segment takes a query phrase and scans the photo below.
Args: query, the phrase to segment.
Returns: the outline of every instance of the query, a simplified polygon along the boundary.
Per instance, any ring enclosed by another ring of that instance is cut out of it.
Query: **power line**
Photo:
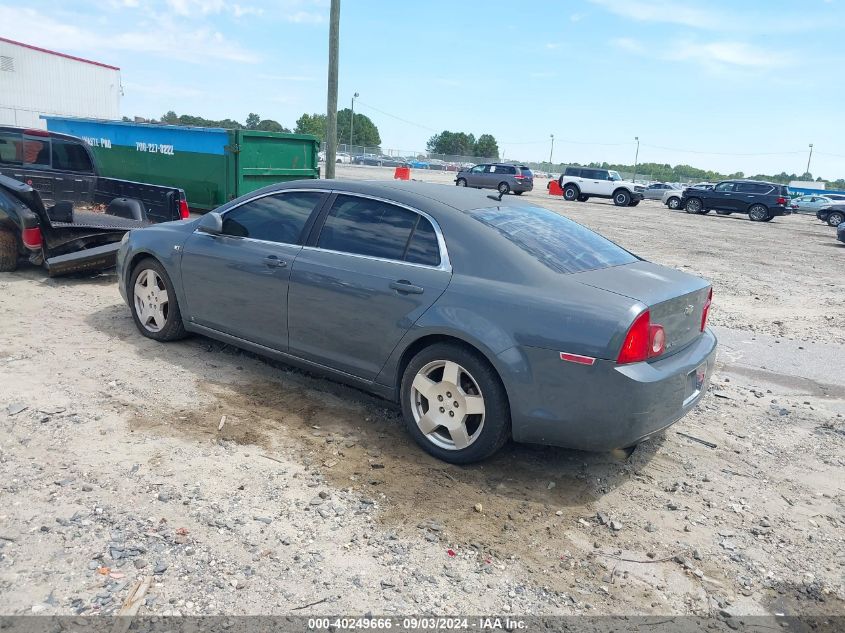
[[[695,150],[687,150],[683,149],[652,145],[643,144],[644,147],[648,147],[653,149],[657,149],[682,153],[687,153],[705,155],[732,156],[746,156],[750,157],[759,156],[777,156],[803,154],[806,152],[802,150],[797,151],[779,152],[742,153],[726,152],[714,152]]]
[[[403,118],[392,114],[376,107],[361,101],[358,99],[358,103],[366,107],[379,113],[403,122],[432,132],[438,133],[438,130],[429,127]]]

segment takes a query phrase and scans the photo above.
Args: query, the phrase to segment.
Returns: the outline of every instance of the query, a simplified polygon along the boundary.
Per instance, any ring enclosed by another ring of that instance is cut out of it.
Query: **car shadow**
[[[13,273],[9,273],[10,278],[17,278],[41,283],[51,286],[90,285],[107,285],[114,284],[117,293],[117,276],[114,268],[98,272],[87,272],[55,277],[50,277],[43,267],[34,265],[27,262],[21,262]]]
[[[356,480],[371,494],[385,494],[406,513],[422,518],[447,514],[457,498],[472,498],[483,490],[489,505],[505,517],[516,506],[577,507],[588,505],[630,480],[652,460],[664,441],[661,435],[641,445],[629,456],[615,453],[594,453],[510,442],[487,461],[462,467],[434,459],[417,446],[405,429],[399,406],[364,392],[196,334],[177,343],[161,344],[144,337],[137,331],[127,308],[116,304],[87,315],[86,322],[97,330],[131,346],[134,354],[143,359],[174,365],[194,375],[198,388],[212,396],[207,407],[193,411],[156,410],[135,417],[130,423],[132,430],[199,440],[223,440],[260,446],[266,451],[291,450],[311,462],[326,466],[324,476],[343,487]],[[223,413],[230,421],[221,432],[216,428]],[[447,498],[441,494],[443,487],[454,489]]]

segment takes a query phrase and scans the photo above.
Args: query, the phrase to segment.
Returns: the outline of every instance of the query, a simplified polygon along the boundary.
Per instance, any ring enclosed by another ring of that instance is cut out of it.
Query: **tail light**
[[[701,322],[701,331],[703,332],[705,329],[709,313],[709,311],[712,301],[713,291],[711,286],[709,291],[708,296],[703,308]]]
[[[41,248],[42,244],[42,235],[39,227],[34,227],[30,228],[24,228],[22,231],[22,243],[28,248],[34,250]]]
[[[617,360],[618,364],[625,364],[644,361],[650,358],[658,356],[665,351],[666,336],[663,326],[658,324],[651,324],[650,319],[650,313],[647,309],[637,317],[629,329]]]
[[[190,217],[190,213],[187,201],[184,193],[180,195],[179,207],[180,219],[187,219]]]
[[[778,205],[785,205],[786,203],[786,198],[784,197],[778,197],[776,203]]]

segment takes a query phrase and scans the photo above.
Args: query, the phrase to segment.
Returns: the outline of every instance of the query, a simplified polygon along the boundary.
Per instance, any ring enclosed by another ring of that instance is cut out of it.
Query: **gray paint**
[[[487,194],[461,188],[412,182],[397,183],[310,181],[307,188],[379,197],[421,211],[439,226],[448,255],[448,266],[428,267],[332,252],[313,247],[316,231],[300,245],[228,245],[242,240],[194,234],[197,221],[165,224],[133,232],[119,255],[121,290],[124,295],[131,262],[148,252],[162,261],[175,286],[187,329],[304,367],[321,370],[338,379],[396,400],[404,352],[425,336],[450,336],[478,349],[498,371],[510,399],[514,439],[598,450],[630,445],[675,421],[693,407],[701,395],[690,392],[690,373],[703,366],[712,371],[717,339],[709,332],[702,334],[694,327],[710,285],[702,279],[640,260],[630,264],[574,274],[556,273],[465,212],[491,206],[527,206],[517,199],[491,200]],[[646,308],[670,322],[676,307],[694,305],[691,319],[680,318],[671,326],[679,331],[672,349],[656,361],[620,366],[614,362],[626,332],[636,316]],[[289,265],[283,270],[263,268],[263,258],[274,249]],[[592,366],[562,362],[560,351],[598,358]],[[389,287],[396,280],[406,280],[423,289],[421,294],[406,294]],[[255,192],[252,196],[302,187],[302,183],[286,183]],[[223,214],[242,198],[218,209]],[[243,317],[243,305],[253,308]]]

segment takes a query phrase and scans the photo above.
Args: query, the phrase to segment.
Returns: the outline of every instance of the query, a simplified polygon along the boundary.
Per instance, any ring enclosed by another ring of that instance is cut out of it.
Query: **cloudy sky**
[[[508,158],[548,159],[551,133],[555,136],[554,160],[634,162],[635,136],[640,137],[639,161],[685,163],[726,172],[803,172],[810,142],[815,144],[811,172],[827,178],[845,177],[845,127],[843,121],[845,50],[845,0],[661,0],[455,1],[341,0],[340,106],[347,106],[354,91],[361,93],[355,107],[379,125],[385,149],[420,150],[436,130],[494,133]],[[292,127],[302,112],[325,112],[328,0],[74,0],[30,0],[26,3],[0,0],[0,36],[120,66],[124,85],[123,114],[158,117],[168,110],[214,118],[244,119],[250,111]]]

